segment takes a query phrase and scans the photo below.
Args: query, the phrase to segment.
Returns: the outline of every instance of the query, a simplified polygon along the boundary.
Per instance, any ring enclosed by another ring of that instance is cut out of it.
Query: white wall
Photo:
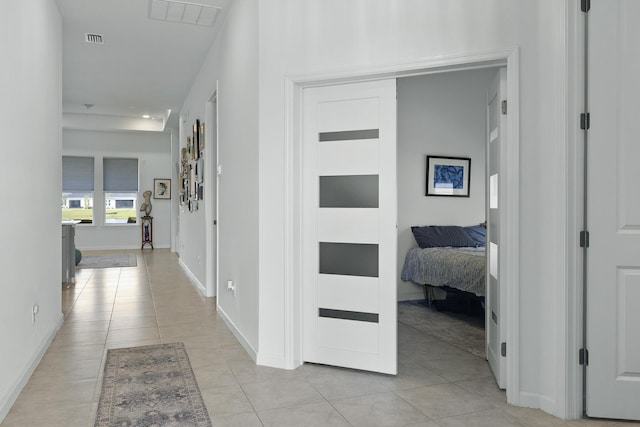
[[[496,73],[496,69],[480,69],[465,71],[398,78],[397,93],[398,226],[398,301],[423,298],[423,288],[411,282],[403,282],[399,277],[407,251],[416,245],[410,227],[416,225],[458,225],[462,226],[477,225],[485,220],[486,93],[492,78]],[[471,157],[471,172],[470,197],[425,197],[426,155],[462,157]]]
[[[140,224],[104,224],[104,202],[102,189],[103,177],[102,163],[104,157],[121,157],[138,158],[139,178],[138,207],[142,202],[142,193],[147,190],[153,191],[153,178],[171,178],[173,186],[177,184],[175,170],[171,161],[171,132],[143,132],[93,131],[64,129],[62,145],[63,155],[84,156],[94,157],[94,170],[95,174],[94,185],[94,224],[76,226],[76,247],[81,250],[136,249],[141,247]],[[169,248],[171,229],[171,203],[177,203],[175,196],[170,200],[152,199],[153,237],[154,248]]]
[[[254,0],[234,0],[222,29],[212,46],[181,110],[180,115],[187,123],[181,123],[180,146],[185,146],[192,124],[198,118],[204,121],[206,104],[216,90],[216,79],[219,85],[218,102],[219,130],[219,156],[218,163],[222,165],[223,173],[219,178],[219,214],[217,227],[219,238],[219,277],[222,284],[218,299],[219,309],[254,358],[258,348],[258,150],[258,15],[258,2]],[[204,286],[205,280],[204,202],[200,204],[198,213],[180,212],[180,256],[182,261]],[[237,287],[236,296],[224,290],[227,280],[233,280]],[[205,185],[215,185],[214,177],[205,175]],[[205,162],[210,159],[205,149]]]
[[[537,407],[561,416],[565,415],[565,362],[569,357],[561,344],[566,333],[564,319],[567,264],[567,127],[568,41],[567,20],[579,10],[575,2],[559,2],[555,0],[523,1],[409,0],[398,2],[383,0],[274,0],[260,9],[259,29],[260,51],[259,206],[260,360],[274,366],[290,366],[287,357],[291,342],[286,327],[289,289],[285,288],[289,255],[285,253],[285,239],[290,232],[285,213],[286,130],[288,125],[286,106],[286,77],[335,72],[349,73],[448,56],[519,48],[520,164],[520,282],[514,284],[520,291],[518,306],[511,308],[519,314],[521,323],[515,334],[519,339],[519,383],[516,390],[511,390],[512,402]]]
[[[61,237],[60,214],[61,168],[61,21],[55,2],[48,0],[33,0],[14,2],[0,2],[0,51],[3,55],[0,70],[0,127],[2,131],[2,155],[0,159],[0,181],[3,185],[5,202],[0,210],[0,233],[2,241],[0,248],[0,290],[2,294],[0,301],[0,422],[4,418],[62,322],[61,305]],[[32,307],[39,304],[40,312],[32,324]]]

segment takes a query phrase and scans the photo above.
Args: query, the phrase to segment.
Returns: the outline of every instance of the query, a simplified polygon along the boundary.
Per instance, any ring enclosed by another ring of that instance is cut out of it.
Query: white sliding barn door
[[[502,389],[506,388],[506,317],[503,309],[506,304],[506,292],[501,287],[502,266],[499,260],[499,251],[504,249],[499,232],[501,206],[504,202],[502,195],[504,191],[501,182],[500,165],[506,139],[506,103],[506,93],[507,81],[505,68],[500,68],[492,81],[487,93],[487,198],[486,202],[487,210],[487,266],[485,308],[486,316],[486,337],[487,359],[496,379],[498,386]]]
[[[302,192],[303,208],[302,224],[303,320],[303,361],[393,374],[397,374],[397,300],[396,293],[397,271],[396,265],[397,229],[396,162],[396,82],[388,80],[310,88],[303,90]]]
[[[636,0],[593,0],[589,14],[589,108],[591,125],[588,134],[588,227],[590,234],[588,253],[586,346],[588,351],[586,408],[588,416],[640,420],[640,156],[640,25],[640,2]]]

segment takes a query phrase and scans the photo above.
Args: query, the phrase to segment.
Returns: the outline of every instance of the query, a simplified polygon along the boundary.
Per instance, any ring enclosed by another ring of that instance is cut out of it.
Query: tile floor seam
[[[354,426],[355,427],[353,423],[351,423],[347,417],[336,407],[335,407],[333,403],[327,399],[327,401],[336,412],[342,416],[342,417],[350,426]]]
[[[428,422],[429,421],[435,422],[436,420],[432,418],[410,402],[401,396],[395,391],[397,390],[392,390],[392,394],[393,393],[400,399],[415,409],[420,413],[427,418]],[[417,387],[415,388],[419,388],[421,387]]]

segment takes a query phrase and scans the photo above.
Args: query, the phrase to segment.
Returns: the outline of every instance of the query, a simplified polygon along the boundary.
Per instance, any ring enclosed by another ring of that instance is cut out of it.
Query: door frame
[[[508,307],[503,315],[507,326],[506,336],[508,344],[507,373],[507,402],[517,405],[521,400],[520,390],[519,335],[520,326],[519,303],[519,184],[520,180],[519,161],[520,144],[519,129],[519,48],[513,49],[425,59],[413,62],[313,74],[285,76],[285,145],[284,156],[285,172],[284,193],[285,253],[284,298],[284,351],[286,368],[293,369],[302,364],[302,267],[302,196],[301,192],[302,162],[300,142],[302,138],[302,97],[304,89],[310,87],[429,74],[501,66],[507,66],[507,91],[509,98],[509,112],[507,116],[509,145],[506,158],[501,159],[501,169],[506,171],[504,180],[507,184],[505,191],[506,205],[504,209],[505,220],[500,222],[500,229],[505,238],[508,249],[501,259],[505,266],[505,283],[513,283],[507,294]]]
[[[205,107],[205,149],[216,148],[209,153],[215,152],[215,166],[213,161],[213,157],[210,154],[208,160],[204,162],[204,172],[208,182],[205,186],[205,237],[205,296],[210,297],[216,297],[219,293],[219,237],[218,226],[213,224],[218,218],[218,208],[219,204],[218,197],[218,177],[216,171],[218,162],[219,130],[219,125],[218,114],[219,110],[218,95],[218,83],[216,80],[215,90],[208,100]],[[210,256],[212,252],[215,252],[215,257]],[[215,133],[211,132],[214,127],[215,122]],[[215,199],[213,198],[215,188]]]

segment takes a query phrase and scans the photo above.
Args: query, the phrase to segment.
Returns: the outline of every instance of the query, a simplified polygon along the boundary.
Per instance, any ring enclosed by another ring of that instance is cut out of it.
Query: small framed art
[[[171,179],[154,179],[154,199],[171,199]]]
[[[470,193],[470,170],[471,158],[454,157],[427,156],[426,179],[426,196],[440,196],[463,197],[469,197]]]

